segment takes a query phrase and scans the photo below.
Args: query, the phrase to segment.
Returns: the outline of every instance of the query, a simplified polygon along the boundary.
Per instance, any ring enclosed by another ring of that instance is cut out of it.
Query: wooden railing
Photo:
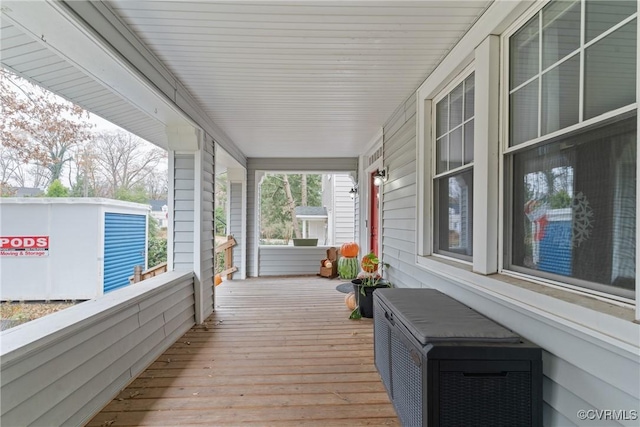
[[[232,235],[227,236],[227,241],[214,248],[214,258],[215,260],[218,253],[224,252],[224,270],[218,273],[221,277],[226,275],[228,279],[232,279],[232,274],[238,270],[233,264],[233,248],[237,243]],[[134,275],[129,277],[129,283],[131,284],[140,282],[151,278],[168,271],[167,266],[167,261],[156,266],[143,271],[141,266],[134,266]]]
[[[134,275],[129,278],[130,283],[137,283],[156,276],[163,273],[167,272],[167,262],[164,262],[142,272],[142,266],[134,266]]]
[[[226,275],[228,279],[232,279],[232,273],[237,271],[237,267],[233,266],[233,248],[237,243],[232,235],[227,236],[227,241],[218,246],[214,250],[214,255],[224,251],[224,270],[219,273],[221,277],[222,276]]]

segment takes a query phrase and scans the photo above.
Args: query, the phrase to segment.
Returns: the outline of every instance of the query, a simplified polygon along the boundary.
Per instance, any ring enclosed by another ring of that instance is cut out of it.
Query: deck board
[[[216,288],[216,311],[204,323],[193,328],[183,336],[89,422],[88,426],[283,426],[400,426],[373,363],[373,325],[370,319],[356,321],[348,320],[349,311],[344,304],[344,295],[334,290],[339,281],[313,277],[265,278],[226,282]]]

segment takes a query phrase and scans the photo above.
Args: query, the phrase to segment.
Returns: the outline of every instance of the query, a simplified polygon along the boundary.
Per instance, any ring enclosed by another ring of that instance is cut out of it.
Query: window
[[[505,150],[509,181],[507,212],[508,236],[505,248],[506,267],[512,270],[632,298],[635,290],[635,252],[637,132],[636,105],[636,42],[637,22],[636,3],[623,1],[555,1],[549,3],[509,38],[509,147]]]
[[[435,149],[434,202],[435,206],[434,237],[434,252],[470,260],[472,255],[473,213],[473,183],[474,117],[474,74],[471,74],[435,104]]]

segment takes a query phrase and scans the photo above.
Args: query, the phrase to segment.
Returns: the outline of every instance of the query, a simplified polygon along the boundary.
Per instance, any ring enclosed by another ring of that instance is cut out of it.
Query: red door
[[[379,227],[379,200],[380,188],[374,184],[374,176],[376,172],[374,171],[370,176],[370,192],[369,203],[370,205],[368,221],[370,225],[370,240],[369,245],[370,251],[374,252],[379,257],[378,239]]]

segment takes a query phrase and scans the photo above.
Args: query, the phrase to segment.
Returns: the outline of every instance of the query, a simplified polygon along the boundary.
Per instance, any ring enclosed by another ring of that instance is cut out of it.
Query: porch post
[[[499,37],[495,35],[490,35],[475,49],[475,105],[473,191],[474,204],[473,209],[474,226],[473,235],[473,270],[478,273],[485,274],[491,274],[498,271],[498,243],[499,185],[499,127],[498,123],[499,113]]]
[[[208,210],[213,210],[212,206],[207,209],[208,204],[202,200],[205,192],[213,193],[212,179],[207,179],[205,169],[213,169],[213,154],[206,150],[204,132],[190,126],[176,126],[167,128],[169,147],[169,194],[168,260],[168,270],[185,271],[193,271],[194,277],[195,321],[200,325],[212,311],[213,307],[211,279],[207,282],[205,273],[212,272],[213,254],[210,249],[209,260],[211,268],[206,268],[207,246],[203,240],[207,232],[212,233],[202,221]]]
[[[233,261],[238,270],[234,275],[241,280],[246,279],[246,244],[247,240],[246,235],[247,207],[246,200],[247,196],[246,179],[247,174],[245,168],[227,168],[227,191],[228,199],[227,216],[228,234],[233,235],[237,243],[233,248]]]

